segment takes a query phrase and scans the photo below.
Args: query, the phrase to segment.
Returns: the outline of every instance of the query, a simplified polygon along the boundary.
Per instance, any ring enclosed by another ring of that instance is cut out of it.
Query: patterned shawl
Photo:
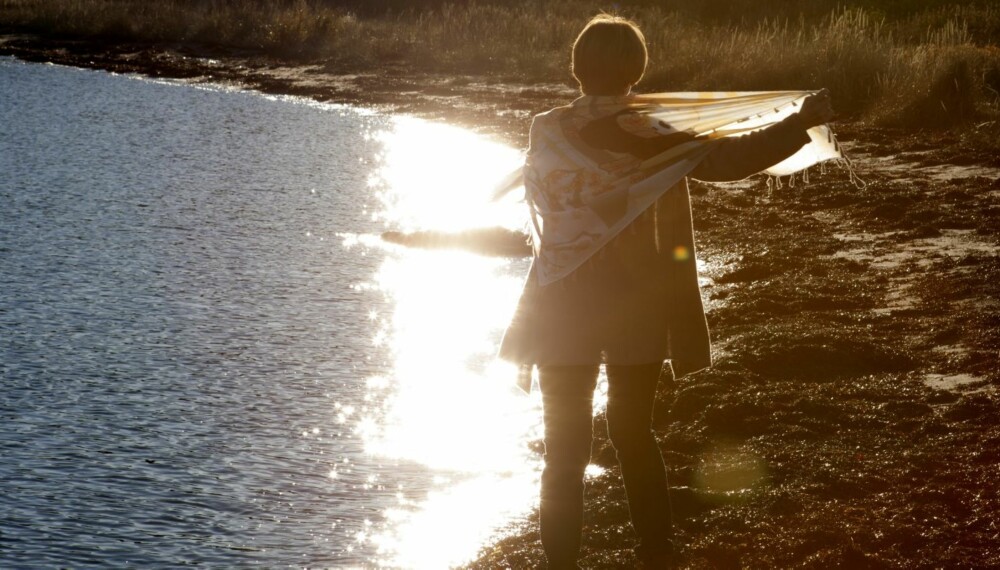
[[[511,173],[497,189],[497,197],[523,185],[530,210],[532,238],[538,282],[543,286],[563,278],[578,268],[702,161],[721,138],[745,134],[773,124],[789,116],[812,91],[785,91],[781,92],[705,92],[665,93],[619,97],[581,97],[571,104],[536,116],[531,127],[530,145],[523,168]],[[595,120],[611,117],[623,131],[642,137],[668,137],[675,142],[645,161],[629,154],[596,149],[582,142],[580,131]],[[810,142],[792,156],[765,171],[774,176],[789,175],[826,160],[845,159],[828,126],[809,128]]]

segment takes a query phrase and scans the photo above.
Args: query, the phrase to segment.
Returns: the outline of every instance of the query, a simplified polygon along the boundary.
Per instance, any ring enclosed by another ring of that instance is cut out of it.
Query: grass
[[[842,115],[890,126],[948,128],[997,127],[1000,110],[1000,6],[969,0],[948,5],[918,0],[860,0],[845,6],[822,0],[803,7],[767,0],[700,3],[684,0],[666,10],[656,2],[626,2],[618,11],[640,23],[649,41],[651,66],[639,89],[646,91],[675,90],[755,90],[829,87]],[[45,36],[119,42],[183,43],[247,50],[291,61],[326,61],[331,68],[348,70],[398,68],[415,72],[485,75],[512,82],[569,82],[569,46],[584,22],[608,4],[589,0],[514,1],[506,3],[426,1],[408,4],[386,0],[367,4],[346,1],[290,0],[271,2],[240,2],[233,0],[161,0],[157,2],[114,0],[0,0],[0,31],[29,32]]]

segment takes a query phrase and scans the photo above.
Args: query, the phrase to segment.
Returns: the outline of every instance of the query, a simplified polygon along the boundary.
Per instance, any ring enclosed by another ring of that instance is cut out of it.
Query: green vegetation
[[[640,90],[743,90],[829,87],[842,114],[882,124],[915,127],[984,127],[995,131],[1000,113],[1000,8],[989,2],[963,1],[944,6],[928,0],[860,0],[847,5],[821,0],[806,5],[772,0],[680,0],[666,10],[656,1],[622,2],[617,11],[639,22],[650,43],[651,66]],[[500,3],[489,2],[305,0],[242,2],[231,0],[0,0],[0,32],[30,32],[45,36],[119,42],[183,43],[251,51],[291,61],[328,61],[330,68],[351,70],[400,68],[412,72],[488,75],[501,80],[531,82],[568,82],[569,46],[583,22],[609,4],[590,0],[523,0]]]

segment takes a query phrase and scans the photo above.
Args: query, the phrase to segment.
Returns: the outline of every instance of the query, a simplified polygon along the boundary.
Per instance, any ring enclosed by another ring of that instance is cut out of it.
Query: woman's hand
[[[808,128],[830,122],[835,117],[831,104],[830,95],[828,89],[823,89],[818,92],[805,98],[798,113],[800,121],[804,128]]]

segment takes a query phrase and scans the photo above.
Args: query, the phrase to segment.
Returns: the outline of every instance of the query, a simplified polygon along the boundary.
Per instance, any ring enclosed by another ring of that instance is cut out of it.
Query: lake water
[[[535,501],[538,460],[526,447],[538,430],[537,402],[512,389],[512,371],[492,358],[517,296],[526,261],[483,258],[455,252],[406,250],[382,244],[376,236],[385,229],[457,229],[481,224],[519,224],[517,205],[489,205],[490,182],[518,163],[518,152],[457,128],[414,119],[212,86],[196,86],[0,58],[0,514],[0,568],[105,567],[171,568],[193,563],[215,567],[368,567],[441,568],[465,562],[503,526],[530,511]]]

